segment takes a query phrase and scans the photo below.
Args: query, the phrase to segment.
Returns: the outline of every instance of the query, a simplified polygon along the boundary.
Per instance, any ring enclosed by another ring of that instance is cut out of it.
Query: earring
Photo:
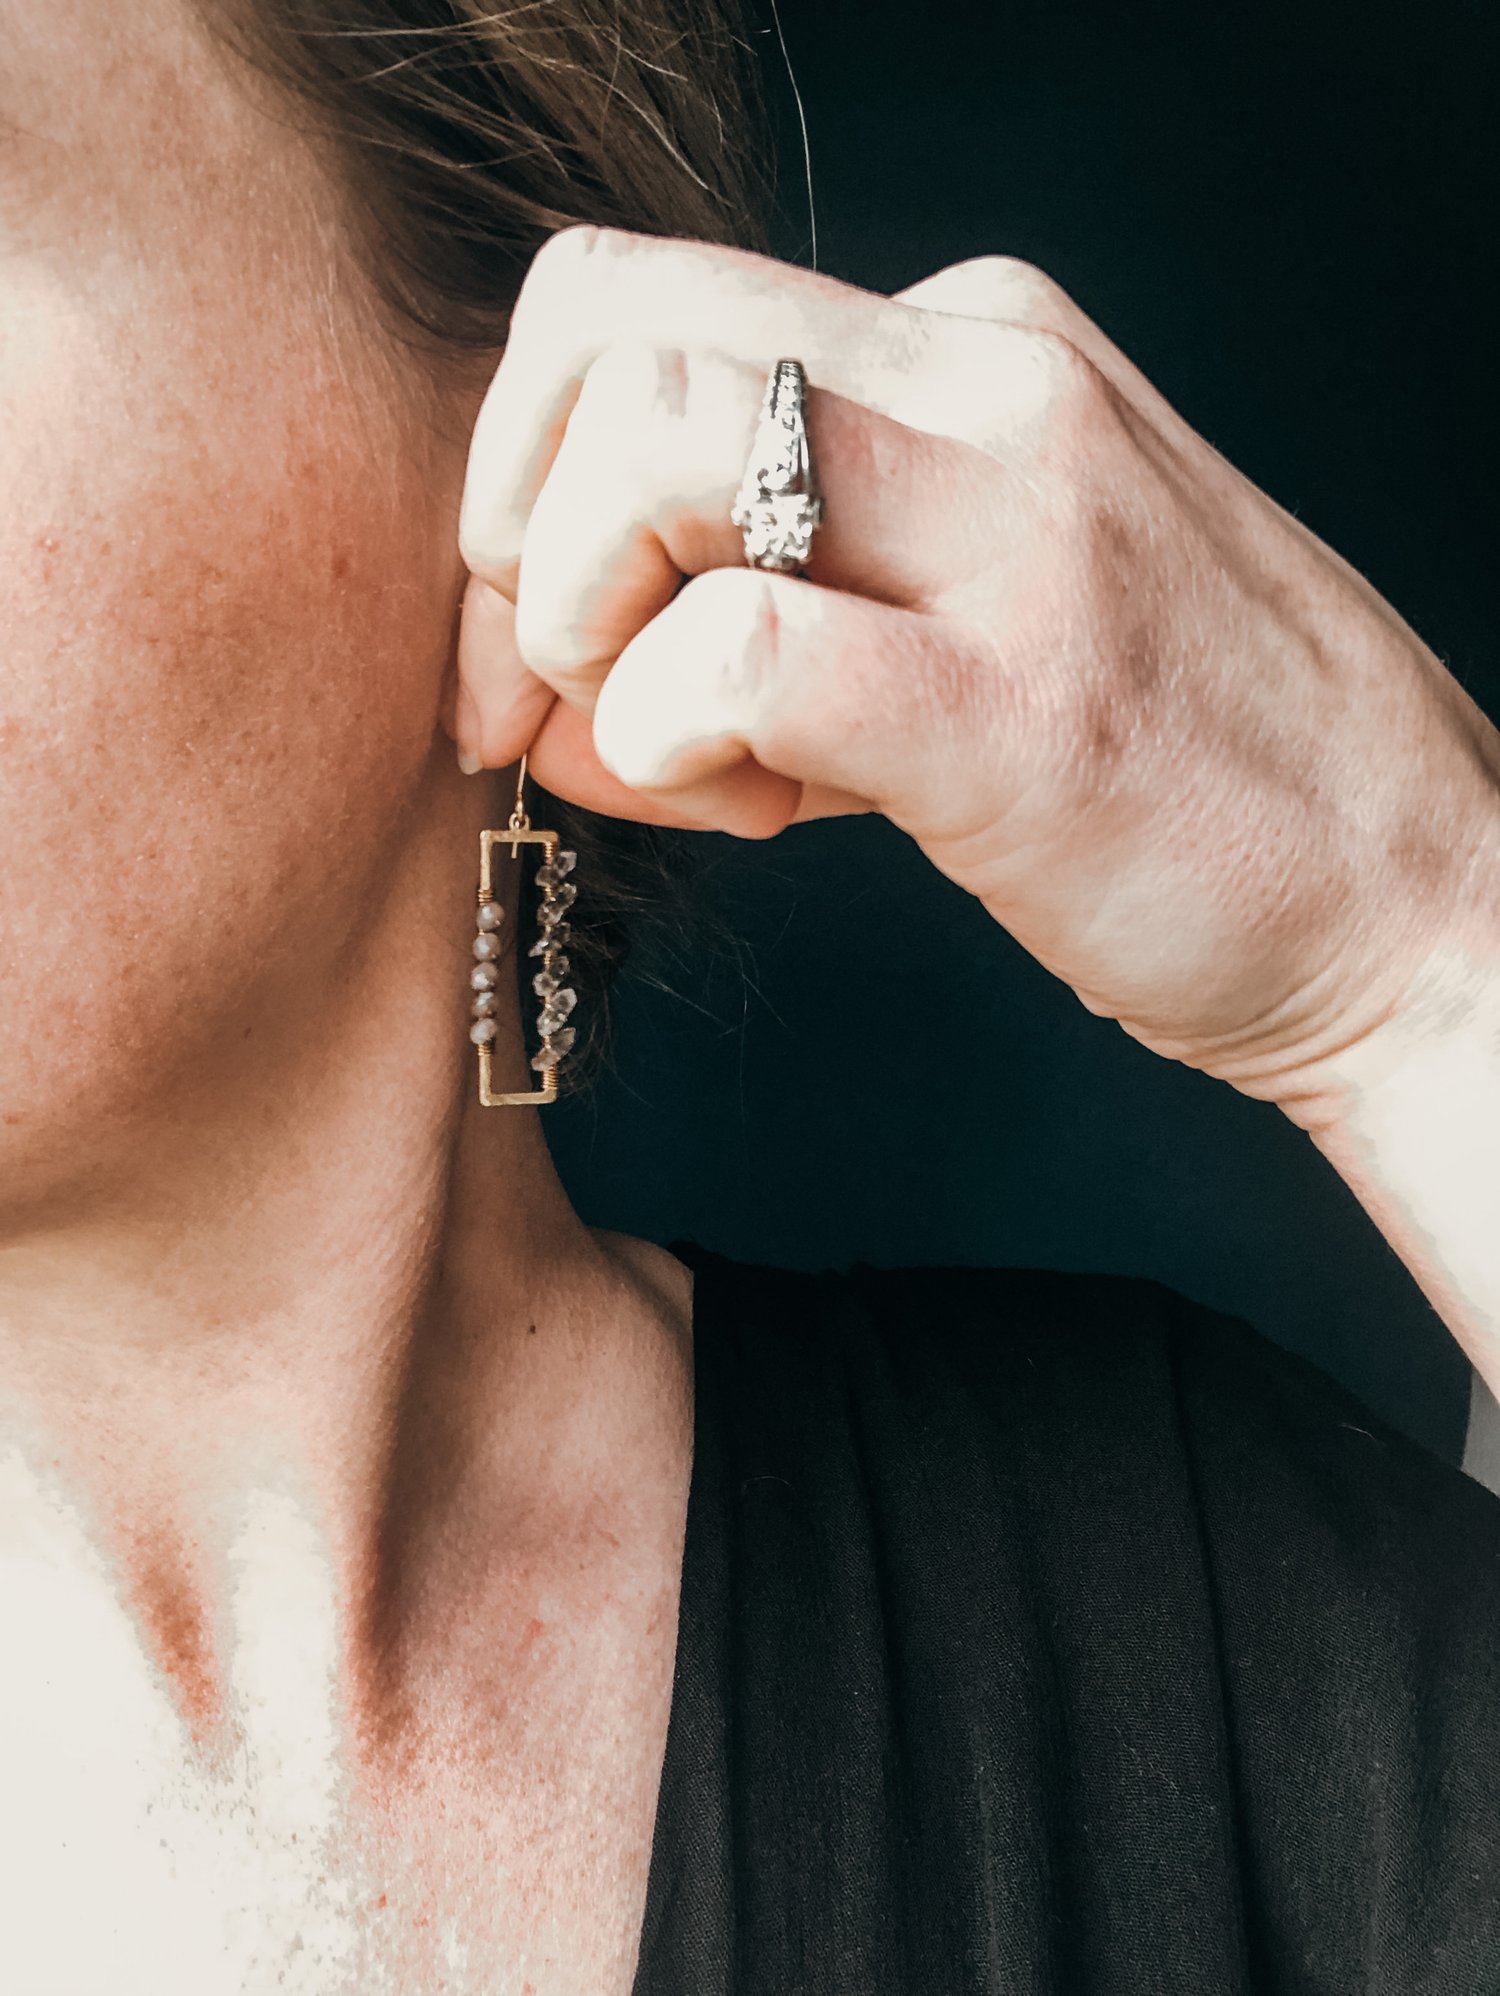
[[[571,933],[564,914],[576,896],[576,885],[563,877],[576,866],[576,852],[558,849],[560,836],[553,830],[533,829],[522,804],[527,758],[522,754],[515,803],[507,828],[481,830],[477,921],[473,952],[476,961],[470,979],[473,994],[470,1038],[478,1050],[479,1100],[483,1107],[556,1102],[558,1064],[574,1045],[575,1028],[565,1023],[576,1004],[576,992],[563,983],[570,963],[562,948]],[[531,985],[544,1002],[536,1024],[543,1043],[529,1065],[541,1074],[543,1086],[533,1092],[492,1092],[491,1057],[495,1036],[503,905],[494,898],[492,887],[492,855],[496,843],[509,842],[513,859],[518,859],[521,844],[539,844],[545,849],[534,879],[544,892],[538,911],[541,933],[527,955],[543,959]]]

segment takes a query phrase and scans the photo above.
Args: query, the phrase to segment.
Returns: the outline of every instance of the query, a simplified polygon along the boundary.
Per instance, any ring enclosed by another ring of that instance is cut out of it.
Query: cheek
[[[432,477],[403,459],[400,424],[331,366],[308,374],[305,356],[237,354],[233,372],[178,345],[160,374],[143,354],[103,359],[75,329],[56,342],[22,398],[0,374],[0,851],[0,1073],[7,1077],[6,1121],[24,1121],[80,1062],[79,1045],[108,1049],[112,1084],[160,1087],[169,1051],[199,1039],[227,990],[245,993],[304,951],[367,881],[375,854],[427,768],[461,578],[452,522],[434,504]]]

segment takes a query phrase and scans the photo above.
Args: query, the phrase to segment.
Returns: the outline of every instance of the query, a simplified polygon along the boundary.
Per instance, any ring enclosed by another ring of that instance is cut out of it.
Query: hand
[[[882,811],[1094,1010],[1160,1053],[1209,1071],[1315,1125],[1330,1058],[1389,1020],[1439,935],[1451,942],[1471,919],[1500,935],[1493,856],[1500,813],[1500,737],[1437,659],[1355,572],[1226,464],[1049,279],[1003,257],[956,264],[890,299],[747,252],[580,226],[553,236],[532,262],[472,438],[459,536],[470,580],[460,636],[461,735],[493,767],[527,751],[538,782],[589,809],[764,838],[808,817]],[[773,361],[785,355],[806,366],[808,435],[827,510],[801,577],[749,569],[730,514]]]

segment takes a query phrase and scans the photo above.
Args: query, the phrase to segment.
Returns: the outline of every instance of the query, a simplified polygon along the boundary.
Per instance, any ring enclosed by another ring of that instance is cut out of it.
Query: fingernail
[[[461,747],[457,751],[457,762],[462,773],[469,775],[480,773],[484,766],[481,758],[475,751]]]

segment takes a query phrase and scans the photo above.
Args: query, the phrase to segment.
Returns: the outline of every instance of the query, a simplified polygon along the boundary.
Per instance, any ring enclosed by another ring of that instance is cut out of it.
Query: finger
[[[960,783],[944,798],[945,771],[993,770],[999,763],[997,732],[1005,695],[984,689],[996,671],[961,630],[932,617],[818,587],[799,577],[744,569],[716,569],[696,577],[625,647],[603,685],[593,715],[593,744],[601,762],[634,791],[739,836],[766,837],[797,815],[799,785],[839,794],[909,825],[918,819],[940,835],[958,824],[971,803]]]
[[[589,722],[559,700],[553,689],[528,669],[514,643],[515,606],[472,576],[463,599],[459,644],[459,680],[475,701],[479,715],[468,730],[460,729],[459,747],[473,750],[486,768],[506,768],[527,752],[529,773],[555,794],[599,812],[643,822],[699,829],[698,821],[634,793],[599,763],[593,748]]]
[[[533,258],[512,313],[506,347],[474,424],[460,516],[460,549],[468,566],[512,597],[525,527],[588,368],[606,347],[617,342],[721,349],[767,369],[775,358],[790,354],[802,361],[811,380],[891,414],[910,389],[914,355],[931,333],[923,315],[847,283],[739,248],[581,225],[557,232]]]
[[[687,829],[709,829],[704,822],[667,803],[635,793],[600,762],[593,746],[590,720],[554,697],[548,713],[526,746],[529,774],[550,793],[602,815],[638,822]]]
[[[555,701],[528,752],[528,769],[549,792],[586,809],[608,816],[686,829],[730,831],[741,837],[769,837],[791,824],[826,817],[864,813],[872,808],[865,800],[828,786],[800,782],[790,787],[779,777],[769,789],[765,787],[766,772],[751,764],[724,789],[712,794],[705,790],[686,800],[697,808],[694,814],[665,792],[650,797],[630,788],[598,759],[591,720],[563,702]]]
[[[1079,350],[1138,412],[1166,432],[1195,434],[1155,387],[1053,278],[1024,260],[1002,255],[983,255],[950,265],[893,294],[893,301],[947,315],[1032,328],[1064,338]]]
[[[459,746],[474,746],[486,768],[508,768],[526,751],[531,775],[553,794],[603,815],[686,829],[729,829],[632,790],[600,762],[594,747],[590,719],[565,703],[522,662],[510,639],[515,607],[473,577],[465,596],[460,639],[461,669],[494,705],[486,705],[484,725]],[[870,808],[861,800],[815,785],[799,785],[789,819],[784,813],[772,829],[814,818],[862,812]]]
[[[554,794],[604,815],[692,830],[732,831],[743,837],[772,837],[796,819],[802,804],[802,787],[746,761],[739,770],[726,767],[721,783],[696,793],[647,796],[633,789],[600,761],[593,739],[590,719],[559,701],[529,751],[528,766],[538,781]]]
[[[474,753],[485,767],[502,768],[519,759],[536,734],[557,696],[553,688],[529,670],[515,641],[515,605],[472,575],[466,585],[461,608],[457,653],[460,696],[456,727],[459,749]],[[463,695],[471,702],[466,710]]]
[[[512,312],[508,341],[473,428],[460,515],[459,548],[470,569],[514,599],[527,520],[558,449],[589,366],[613,342],[717,349],[767,370],[779,356],[796,356],[817,385],[925,432],[996,448],[1013,422],[1030,416],[1029,383],[1052,372],[1050,357],[1018,342],[997,346],[996,331],[1034,331],[1089,359],[1132,407],[1183,440],[1202,441],[1052,280],[1011,258],[973,258],[891,298],[736,247],[580,225],[556,232],[534,256]]]
[[[520,561],[514,643],[526,665],[571,704],[589,713],[613,661],[633,637],[671,602],[686,576],[744,564],[743,538],[731,515],[739,479],[753,448],[763,403],[764,372],[732,357],[707,351],[651,348],[632,343],[610,348],[590,367],[551,469],[531,513]],[[811,454],[826,492],[824,521],[815,531],[805,578],[821,586],[912,608],[932,607],[994,565],[1005,474],[991,457],[953,440],[929,436],[826,390],[808,390],[806,416]]]

